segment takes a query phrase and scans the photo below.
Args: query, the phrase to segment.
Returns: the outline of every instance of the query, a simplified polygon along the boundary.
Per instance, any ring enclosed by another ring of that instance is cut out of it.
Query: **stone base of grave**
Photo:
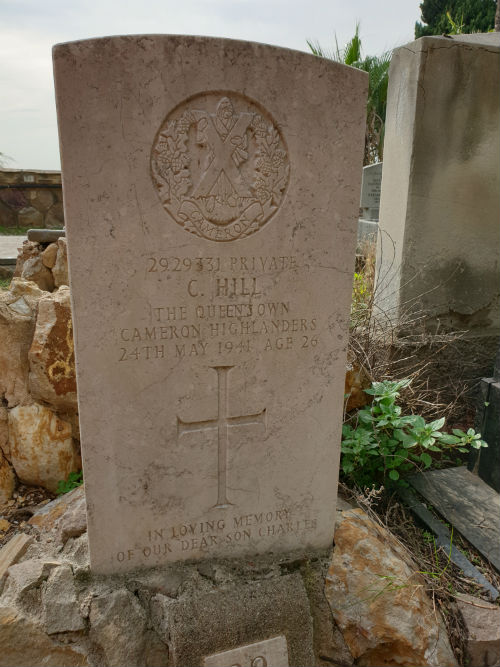
[[[241,665],[245,667],[331,666],[416,664],[431,667],[456,665],[441,617],[426,594],[415,565],[390,533],[373,522],[363,511],[339,502],[334,549],[323,552],[281,555],[269,554],[251,559],[187,562],[114,576],[92,575],[89,566],[84,496],[82,487],[38,509],[28,523],[0,551],[0,667],[32,666],[161,667]],[[387,586],[386,581],[397,582],[397,586]]]
[[[252,657],[257,658],[260,652],[266,657],[266,640],[281,636],[286,643],[289,665],[317,665],[313,642],[313,614],[301,570],[305,568],[309,574],[311,584],[316,587],[324,580],[328,557],[316,556],[276,563],[271,557],[253,562],[209,562],[194,566],[182,568],[183,587],[189,591],[177,600],[157,591],[151,606],[151,614],[160,636],[169,636],[170,665],[204,665],[207,657],[250,644],[264,642],[263,647]],[[316,622],[334,631],[329,607],[324,604],[323,614],[316,613]],[[200,579],[205,580],[200,593],[199,584],[189,587],[189,583]]]

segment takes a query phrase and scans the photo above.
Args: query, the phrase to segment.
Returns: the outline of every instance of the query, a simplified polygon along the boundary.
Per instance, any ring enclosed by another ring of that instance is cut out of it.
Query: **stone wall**
[[[25,241],[17,262],[15,276],[8,291],[0,291],[0,431],[0,505],[11,497],[18,480],[25,484],[42,486],[55,493],[59,481],[67,478],[70,472],[81,469],[70,298],[67,269],[66,239],[60,238],[57,242],[47,244]]]
[[[61,177],[61,173],[56,171],[16,170],[0,169],[0,226],[11,228],[45,228],[62,229],[64,224]]]

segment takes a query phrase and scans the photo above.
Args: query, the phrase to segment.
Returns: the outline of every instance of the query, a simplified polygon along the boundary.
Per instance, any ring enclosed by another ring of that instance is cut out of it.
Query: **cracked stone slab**
[[[500,528],[498,520],[500,513],[500,494],[495,491],[481,479],[469,471],[465,466],[450,468],[443,470],[432,470],[409,477],[410,484],[448,521],[500,572]]]
[[[308,599],[301,576],[296,573],[283,576],[278,580],[262,580],[240,585],[230,589],[215,591],[186,599],[174,600],[158,594],[152,601],[153,614],[160,636],[165,633],[169,634],[172,664],[179,665],[203,665],[204,658],[236,649],[282,635],[286,638],[288,646],[289,664],[294,666],[315,664],[313,648],[313,626]],[[222,664],[211,661],[207,665]],[[237,661],[228,664],[244,664]],[[264,663],[256,662],[254,667]]]

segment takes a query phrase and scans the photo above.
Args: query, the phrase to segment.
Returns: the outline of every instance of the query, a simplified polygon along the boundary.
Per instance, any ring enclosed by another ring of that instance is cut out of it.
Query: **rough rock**
[[[66,413],[64,417],[66,421],[67,421],[71,424],[73,437],[79,444],[80,440],[79,419],[78,413],[70,411]]]
[[[52,269],[56,261],[57,252],[58,248],[56,243],[50,243],[41,254],[43,264],[48,268]]]
[[[52,294],[48,294],[40,299],[38,309],[35,332],[29,354],[30,371],[29,378],[29,387],[33,398],[48,404],[57,410],[74,412],[78,409],[71,311],[69,287],[63,286]]]
[[[9,459],[10,457],[8,443],[8,411],[6,407],[0,406],[0,449],[6,458]]]
[[[335,545],[332,560],[326,580],[325,591],[335,620],[342,632],[356,665],[371,667],[413,665],[420,667],[432,666],[439,667],[456,666],[457,662],[451,649],[443,621],[425,593],[425,585],[417,571],[417,567],[392,535],[372,520],[360,508],[348,511],[340,512],[335,534]]]
[[[0,583],[3,579],[3,578],[11,566],[17,562],[17,560],[21,558],[28,548],[33,538],[23,533],[12,536],[9,542],[0,549]]]
[[[87,529],[86,501],[83,486],[75,490],[72,500],[68,508],[61,518],[59,522],[58,526],[63,544],[70,538],[74,538],[83,534]]]
[[[114,591],[109,594],[92,600],[90,611],[90,637],[101,649],[105,657],[106,664],[112,667],[122,667],[126,665],[130,667],[140,666],[145,647],[146,615],[143,609],[133,594],[123,589]]]
[[[54,290],[54,279],[51,271],[43,264],[41,256],[39,254],[38,256],[29,258],[24,262],[21,275],[23,279],[35,282],[42,290],[50,292]]]
[[[8,408],[31,402],[28,386],[28,376],[29,370],[28,353],[32,341],[35,324],[35,319],[38,301],[44,293],[34,283],[14,278],[8,291],[0,291],[0,398],[5,398]]]
[[[492,667],[500,664],[500,607],[470,595],[460,594],[457,603],[461,612],[468,631],[467,644],[467,652],[468,664],[474,667]]]
[[[26,240],[22,244],[18,249],[18,254],[16,262],[16,268],[14,273],[14,277],[21,277],[22,272],[24,264],[27,259],[36,257],[39,255],[40,249],[39,243]]]
[[[10,464],[0,450],[0,506],[6,502],[11,498],[16,486],[16,480],[14,472]]]
[[[84,487],[80,486],[72,491],[63,495],[37,510],[28,523],[41,531],[58,533],[63,544],[71,537],[78,537],[86,531],[87,524],[86,519],[86,502],[85,498]]]
[[[43,214],[35,208],[31,206],[26,206],[28,207],[24,207],[18,211],[18,225],[22,227],[38,227],[42,225],[44,220]]]
[[[90,564],[88,544],[87,534],[84,533],[78,537],[68,539],[61,553],[62,558],[71,563],[71,564],[75,577],[88,576],[90,571]]]
[[[59,480],[66,480],[70,472],[76,471],[81,468],[81,460],[73,441],[71,424],[61,419],[46,407],[36,404],[25,406],[18,406],[10,411],[9,418],[9,439],[12,464],[18,477],[23,483],[42,486],[50,491],[56,492]]]
[[[354,660],[339,629],[331,620],[331,611],[324,593],[324,585],[326,569],[323,565],[320,576],[314,577],[309,576],[304,579],[304,583],[307,590],[314,627],[314,649],[316,665],[340,665],[347,667],[353,665]],[[322,563],[319,561],[314,567],[321,567]]]
[[[57,287],[64,285],[69,285],[68,270],[67,247],[66,237],[62,237],[57,240],[58,249],[55,263],[52,269],[53,278]]]
[[[2,603],[6,604],[25,603],[27,594],[34,589],[39,588],[44,581],[49,577],[51,571],[60,565],[59,561],[46,559],[36,559],[32,558],[10,566],[7,572],[7,579],[2,597]]]
[[[62,632],[73,632],[85,629],[85,623],[79,609],[75,585],[71,567],[65,564],[58,567],[52,571],[46,583],[42,588],[42,604],[44,628],[48,635]]]
[[[35,622],[25,617],[16,608],[0,606],[0,645],[2,649],[0,653],[0,667],[38,667],[42,665],[47,665],[51,667],[74,667],[85,666],[89,664],[86,655],[76,646],[59,644],[51,640]]]

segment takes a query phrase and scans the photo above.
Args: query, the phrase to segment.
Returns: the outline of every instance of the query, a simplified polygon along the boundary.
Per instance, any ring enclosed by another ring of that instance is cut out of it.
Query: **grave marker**
[[[104,38],[59,45],[54,48],[55,72],[75,334],[82,445],[92,569],[99,572],[123,571],[181,560],[324,548],[331,546],[334,522],[347,336],[364,131],[365,74],[307,54],[257,44],[215,39],[154,35]]]
[[[203,667],[288,667],[288,654],[286,638],[283,636],[278,636],[273,638],[225,651],[205,657]]]
[[[370,221],[379,221],[380,198],[381,194],[382,171],[383,165],[381,162],[363,167],[363,172],[360,203],[361,213],[361,218]]]

